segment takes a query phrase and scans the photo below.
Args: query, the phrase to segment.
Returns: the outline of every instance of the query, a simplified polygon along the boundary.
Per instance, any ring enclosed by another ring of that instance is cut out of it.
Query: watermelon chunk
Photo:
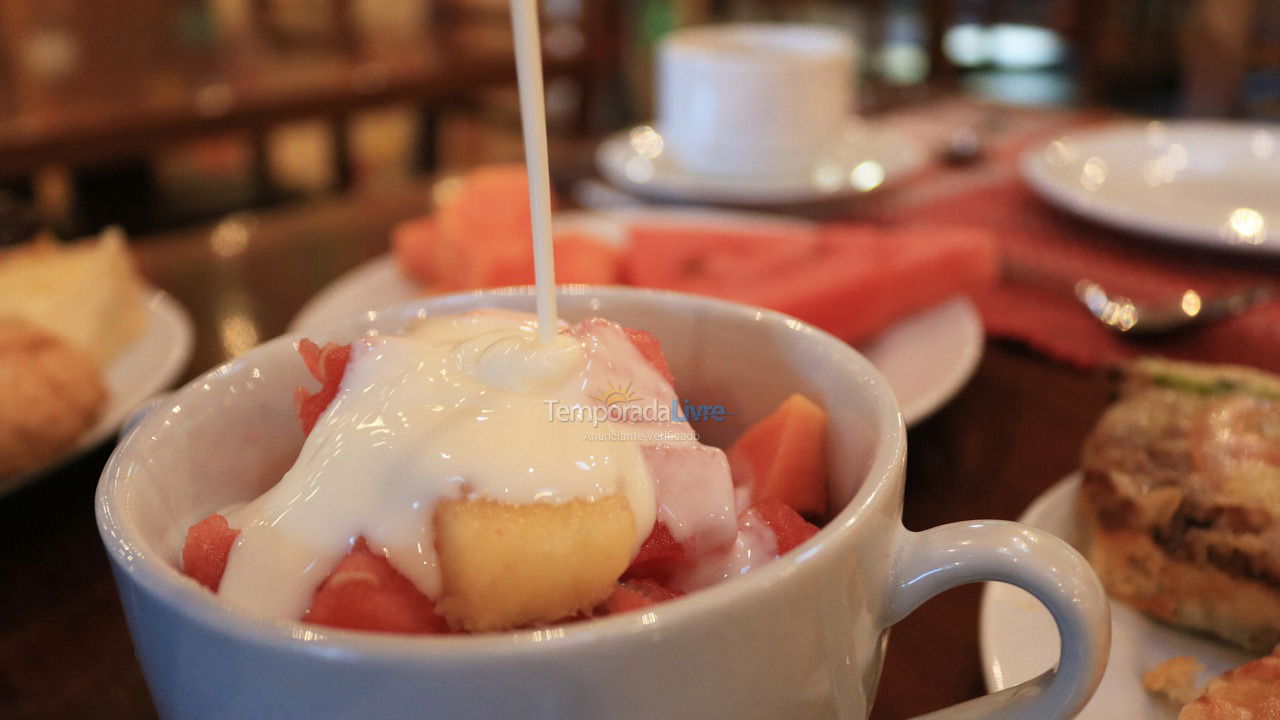
[[[663,351],[659,342],[655,336],[647,331],[624,327],[623,328],[632,343],[649,364],[655,368],[669,383],[674,386],[674,379]]]
[[[321,382],[321,388],[313,393],[300,386],[295,391],[295,407],[305,435],[309,434],[319,417],[329,405],[338,392],[350,358],[351,344],[341,345],[329,343],[322,347],[308,339],[302,339],[299,344],[298,350],[309,371],[315,379]]]
[[[752,504],[769,499],[779,500],[800,513],[815,516],[824,515],[827,503],[826,430],[827,416],[824,410],[800,394],[792,394],[772,414],[758,421],[744,432],[727,453],[736,485],[748,485]]]
[[[757,503],[751,508],[772,531],[776,539],[778,556],[783,555],[807,540],[819,531],[818,527],[808,522],[796,511],[778,499],[768,498]]]
[[[703,281],[735,278],[743,282],[766,278],[778,268],[810,257],[817,247],[818,230],[803,225],[779,226],[765,230],[726,228],[722,226],[669,225],[636,223],[629,228],[629,247],[623,266],[623,277],[628,284],[696,292]]]
[[[385,557],[370,550],[364,539],[360,538],[349,553],[318,588],[311,605],[304,615],[302,621],[333,627],[368,631],[434,634],[448,632],[447,624],[435,611],[433,603],[391,565]]]
[[[616,614],[644,608],[661,602],[679,597],[680,593],[668,589],[652,579],[634,579],[620,582],[615,590],[605,602],[600,610],[604,614]]]
[[[182,568],[184,573],[212,591],[217,592],[226,566],[229,554],[240,532],[239,530],[230,528],[224,516],[214,513],[189,528],[182,550]]]
[[[580,338],[596,335],[603,329],[613,326],[620,328],[625,334],[639,353],[666,381],[668,385],[674,386],[674,380],[664,353],[657,338],[647,331],[632,329],[603,318],[594,317],[582,320],[571,328],[570,334]]]
[[[665,579],[688,562],[687,552],[683,546],[675,540],[665,523],[657,522],[650,534],[642,544],[636,556],[622,576],[625,579],[647,578],[657,580]]]

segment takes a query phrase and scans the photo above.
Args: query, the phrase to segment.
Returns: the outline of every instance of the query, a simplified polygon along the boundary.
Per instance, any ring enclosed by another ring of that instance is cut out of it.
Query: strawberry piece
[[[214,513],[189,528],[182,551],[182,567],[184,573],[216,593],[226,566],[229,553],[241,530],[230,528],[224,516]]]
[[[338,391],[348,363],[350,359],[351,344],[341,345],[329,343],[321,347],[309,339],[304,339],[299,342],[298,351],[312,376],[321,383],[321,388],[313,393],[300,386],[295,391],[295,406],[305,434],[309,434],[320,416],[330,404]]]
[[[661,602],[679,597],[680,594],[664,587],[655,580],[645,578],[622,581],[606,601],[602,607],[603,614],[615,614],[644,608]]]
[[[432,601],[396,570],[385,557],[370,550],[362,537],[317,590],[310,607],[303,617],[303,621],[333,627],[358,630],[427,634],[446,633],[448,629],[443,618],[436,614]]]
[[[624,579],[646,578],[653,579],[664,579],[687,562],[687,555],[685,548],[676,541],[665,524],[661,522],[656,522],[650,534],[645,540],[631,564],[623,574]]]
[[[772,498],[767,498],[756,503],[751,508],[775,535],[778,555],[780,556],[800,545],[819,531],[818,527],[808,522],[792,508],[779,500]]]

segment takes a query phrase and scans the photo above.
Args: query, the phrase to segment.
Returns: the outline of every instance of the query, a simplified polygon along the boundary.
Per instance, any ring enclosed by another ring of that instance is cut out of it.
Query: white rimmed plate
[[[906,424],[913,425],[940,408],[968,382],[981,357],[985,334],[976,308],[967,298],[958,297],[902,320],[859,348],[885,376],[898,398]],[[424,288],[402,274],[390,255],[382,255],[352,269],[319,292],[301,310],[290,325],[290,332],[305,332],[359,312],[380,308],[408,300],[424,293]],[[764,224],[780,227],[809,226],[807,221],[744,212],[637,209],[606,212],[568,212],[557,215],[555,223],[559,230],[580,229],[612,243],[624,243],[628,221],[660,222],[668,225],[686,222],[704,227],[708,224],[743,225],[759,230]]]
[[[1280,256],[1280,126],[1223,122],[1174,121],[1126,122],[1062,136],[1023,155],[1020,165],[1024,177],[1035,191],[1052,203],[1093,220],[1122,229],[1196,247]]]
[[[662,146],[654,130],[647,126],[639,126],[611,135],[597,148],[596,163],[601,174],[618,187],[636,194],[659,199],[698,203],[745,205],[775,205],[814,202],[872,192],[907,177],[924,166],[928,153],[919,142],[888,128],[852,119],[833,146],[815,159],[807,172],[764,176],[724,176],[700,174],[685,170],[667,154],[654,151]]]
[[[177,380],[189,361],[194,341],[193,323],[187,311],[173,298],[160,290],[148,288],[142,293],[146,325],[139,337],[123,349],[103,371],[109,395],[106,405],[97,423],[79,439],[73,447],[51,462],[36,470],[0,478],[0,494],[13,490],[79,457],[111,437],[140,404],[157,393],[167,389]]]
[[[1118,601],[1112,603],[1112,644],[1108,666],[1097,692],[1076,720],[1175,720],[1177,709],[1151,697],[1143,688],[1141,677],[1147,670],[1171,657],[1183,655],[1196,657],[1214,676],[1253,657],[1212,639],[1156,622]],[[988,584],[984,592],[980,614],[980,641],[985,681],[991,691],[1001,690],[1043,673],[1057,661],[1059,641],[1055,624],[1046,610],[1026,592],[1008,585]],[[1078,547],[1084,539],[1078,519],[1076,499],[1081,477],[1076,473],[1057,483],[1033,502],[1018,520],[1061,537]]]

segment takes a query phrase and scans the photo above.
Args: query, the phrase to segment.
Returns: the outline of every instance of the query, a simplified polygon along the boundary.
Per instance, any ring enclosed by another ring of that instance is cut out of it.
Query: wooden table
[[[107,717],[123,720],[155,717],[132,649],[93,515],[92,494],[108,452],[105,448],[26,489],[0,499],[0,669],[0,719]],[[1006,344],[990,343],[975,377],[953,402],[910,432],[905,524],[915,531],[946,522],[980,518],[1014,519],[1038,493],[1075,468],[1081,440],[1108,399],[1108,385],[1103,377],[1078,372]],[[240,253],[215,253],[209,228],[138,243],[142,272],[189,307],[199,328],[193,371],[204,370],[225,358],[251,326],[253,338],[264,339],[282,331],[293,314],[307,298],[349,266],[386,250],[387,229],[397,220],[420,212],[428,205],[425,186],[283,211],[255,221],[249,244]],[[883,720],[909,717],[983,693],[977,641],[978,586],[951,591],[924,606],[893,629],[874,717]]]

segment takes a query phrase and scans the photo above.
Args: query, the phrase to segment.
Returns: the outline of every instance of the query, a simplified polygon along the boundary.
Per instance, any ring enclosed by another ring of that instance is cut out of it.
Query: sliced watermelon
[[[634,285],[697,292],[700,284],[707,280],[718,281],[724,278],[734,278],[744,282],[766,278],[780,267],[808,259],[817,247],[818,233],[814,228],[782,226],[765,230],[726,228],[722,226],[671,225],[638,223],[629,227],[629,246],[623,266],[624,281]]]
[[[351,344],[341,345],[329,343],[322,347],[308,339],[302,339],[299,344],[298,350],[312,376],[321,383],[321,388],[313,393],[302,387],[295,389],[295,407],[305,435],[309,434],[319,417],[329,405],[338,392],[350,358]]]
[[[756,513],[775,535],[778,555],[783,555],[798,546],[818,532],[820,528],[806,521],[800,514],[780,500],[769,498],[758,502],[749,509]]]
[[[853,343],[866,340],[897,320],[958,294],[988,287],[997,278],[998,262],[995,245],[988,231],[978,228],[917,226],[888,230],[864,224],[840,224],[821,227],[812,243],[791,243],[798,248],[790,255],[762,255],[763,261],[719,257],[731,254],[727,244],[713,234],[706,242],[691,234],[685,239],[690,248],[680,251],[673,240],[651,241],[635,235],[626,263],[628,279],[648,286],[695,292],[770,308],[799,317]],[[788,241],[780,235],[775,244],[780,245]],[[671,259],[663,254],[680,253]]]
[[[772,281],[735,290],[740,300],[792,314],[853,343],[867,339],[894,322],[955,295],[983,288],[993,283],[999,270],[994,242],[987,230],[958,228],[932,229],[920,228],[890,232],[871,231],[865,226],[832,226],[824,232],[822,257],[778,274]]]
[[[306,622],[340,628],[370,631],[433,634],[448,632],[447,624],[435,611],[433,603],[391,565],[385,557],[370,550],[362,537],[317,590],[312,603],[302,619]]]
[[[212,591],[217,592],[226,566],[229,554],[240,532],[239,530],[230,528],[224,516],[214,513],[189,528],[182,551],[182,568],[184,573]]]
[[[748,485],[752,503],[775,498],[805,515],[818,516],[825,514],[827,501],[827,467],[826,454],[827,416],[824,410],[800,394],[793,394],[768,416],[756,422],[741,435],[727,453],[736,485]]]

